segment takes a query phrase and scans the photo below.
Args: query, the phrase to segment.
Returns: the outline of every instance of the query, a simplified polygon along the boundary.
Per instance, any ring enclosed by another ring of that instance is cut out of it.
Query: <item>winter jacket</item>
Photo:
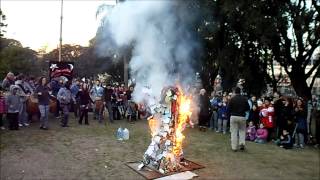
[[[8,95],[6,103],[8,108],[8,113],[15,113],[19,112],[20,108],[20,103],[21,105],[20,98],[16,93],[16,95],[12,95],[14,94],[12,93],[14,89],[18,89],[20,88],[15,85],[11,85],[10,87],[10,91],[11,93],[12,94]]]
[[[230,113],[231,116],[240,116],[245,117],[246,113],[247,110],[248,112],[250,108],[248,102],[247,98],[243,97],[245,96],[238,95],[234,95],[236,96],[232,97],[228,105],[228,109]]]
[[[252,141],[254,141],[256,138],[256,132],[257,134],[255,126],[248,126],[246,130],[246,139]]]
[[[71,103],[73,99],[72,96],[71,91],[65,87],[62,87],[59,91],[57,95],[58,101],[59,99],[60,104],[65,105],[67,105]]]
[[[285,149],[286,148],[292,148],[293,144],[293,142],[291,136],[288,134],[283,136],[284,138],[280,140],[280,145],[283,145]]]
[[[6,91],[10,91],[10,86],[13,85],[14,85],[14,81],[12,80],[7,79],[9,78],[5,78],[2,83],[3,90],[4,88]]]
[[[31,93],[31,92],[26,89],[25,88],[24,84],[21,80],[17,80],[15,83],[16,87],[18,87],[17,95],[20,97],[20,101],[23,103],[27,101],[27,95]]]
[[[263,108],[260,111],[260,117],[261,121],[263,124],[265,128],[273,128],[274,126],[274,108],[271,106]]]
[[[94,98],[99,97],[103,97],[104,95],[104,88],[100,86],[96,86],[96,85],[91,89],[90,93]]]
[[[41,95],[38,95],[39,105],[49,105],[49,88],[46,86],[39,85],[36,89],[36,91],[34,92],[39,93],[40,91]]]
[[[256,133],[256,136],[257,138],[266,140],[268,135],[268,133],[267,129],[263,128],[259,128]]]
[[[6,100],[4,96],[0,96],[0,114],[2,114],[6,113],[7,110],[5,109],[7,108],[6,105]]]
[[[93,102],[90,96],[88,91],[81,91],[83,90],[79,91],[76,97],[77,99],[79,98],[80,105],[88,105],[91,101],[93,104]]]
[[[200,112],[199,114],[203,116],[209,116],[210,102],[209,97],[206,95],[200,95],[199,100]]]
[[[223,119],[224,120],[228,118],[228,109],[226,104],[221,104],[223,105],[218,106],[218,119]]]
[[[307,131],[307,122],[306,117],[307,119],[307,114],[305,110],[300,110],[296,112],[295,111],[294,116],[295,121],[297,124],[297,132],[300,133],[306,133]]]

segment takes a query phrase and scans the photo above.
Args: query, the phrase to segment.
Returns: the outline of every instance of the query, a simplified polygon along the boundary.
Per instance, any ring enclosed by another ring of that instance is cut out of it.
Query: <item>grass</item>
[[[150,142],[150,133],[146,121],[142,120],[133,124],[129,124],[123,120],[112,124],[102,125],[93,120],[90,121],[90,126],[78,125],[75,119],[71,119],[70,124],[71,128],[62,128],[58,126],[58,120],[50,118],[50,131],[42,131],[38,129],[38,123],[33,123],[31,127],[23,128],[18,131],[1,131],[0,155],[0,179],[144,179],[127,167],[124,162],[141,160],[143,154],[147,148]],[[218,134],[212,131],[200,132],[196,129],[185,129],[186,138],[184,148],[185,157],[206,167],[194,172],[199,175],[199,179],[311,179],[319,179],[319,150],[309,147],[302,149],[284,150],[272,144],[263,144],[247,143],[247,151],[234,153],[230,149],[230,144],[229,135]],[[115,137],[116,129],[121,126],[130,129],[130,140],[123,142],[117,141]]]

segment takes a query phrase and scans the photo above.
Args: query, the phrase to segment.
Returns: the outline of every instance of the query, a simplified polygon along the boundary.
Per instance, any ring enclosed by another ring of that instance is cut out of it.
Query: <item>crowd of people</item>
[[[108,118],[111,124],[114,120],[127,119],[131,123],[138,119],[143,113],[138,111],[138,106],[132,100],[133,85],[126,89],[123,84],[110,84],[104,85],[98,80],[92,81],[88,79],[76,79],[70,80],[64,77],[53,78],[50,82],[44,77],[35,78],[26,76],[22,74],[16,76],[10,71],[2,82],[0,93],[0,126],[4,131],[3,117],[5,113],[8,121],[8,128],[11,130],[19,130],[20,127],[28,127],[33,117],[37,117],[40,121],[40,129],[45,130],[49,130],[49,112],[53,113],[55,117],[61,119],[61,127],[69,127],[69,117],[70,111],[73,111],[75,117],[81,126],[84,120],[84,125],[89,125],[88,111],[93,111],[94,117],[99,123],[103,122],[105,116],[104,112],[108,112]]]
[[[10,72],[5,78],[2,83],[0,94],[0,125],[1,129],[5,129],[3,121],[3,115],[6,114],[9,130],[17,130],[21,127],[28,127],[33,117],[36,116],[40,121],[40,129],[45,130],[49,130],[49,112],[53,113],[55,117],[61,119],[61,127],[69,127],[69,117],[70,111],[73,111],[75,117],[80,125],[84,124],[89,126],[89,120],[88,113],[92,110],[94,119],[101,123],[107,119],[112,124],[115,120],[126,119],[130,123],[134,123],[135,120],[142,118],[147,117],[146,107],[142,104],[137,104],[132,99],[134,85],[126,89],[123,84],[104,84],[98,80],[80,79],[54,78],[49,81],[44,77],[35,78],[26,76],[22,74],[16,76]],[[193,94],[196,105],[192,119],[198,119],[199,130],[204,131],[208,128],[218,133],[226,134],[231,133],[232,149],[236,151],[238,147],[243,150],[245,145],[245,140],[260,143],[273,142],[286,149],[294,147],[303,148],[310,139],[310,134],[315,135],[316,142],[314,144],[320,144],[320,137],[319,133],[320,129],[320,99],[314,96],[312,100],[307,101],[298,97],[293,97],[283,96],[276,92],[272,96],[255,97],[257,96],[246,97],[242,95],[240,88],[235,88],[234,93],[228,93],[220,91],[213,91],[209,97],[205,89],[195,90]],[[316,133],[311,131],[315,129]]]
[[[308,101],[299,97],[294,97],[284,96],[276,92],[271,96],[257,97],[255,96],[247,97],[241,94],[240,88],[236,88],[233,93],[212,92],[210,97],[204,89],[200,90],[199,107],[199,129],[202,131],[208,128],[218,133],[228,134],[226,133],[231,132],[231,139],[232,149],[236,151],[238,147],[244,150],[245,140],[260,143],[273,142],[281,147],[288,149],[293,147],[298,148],[304,148],[306,143],[314,144],[319,147],[320,141],[320,98],[313,95],[313,99]]]

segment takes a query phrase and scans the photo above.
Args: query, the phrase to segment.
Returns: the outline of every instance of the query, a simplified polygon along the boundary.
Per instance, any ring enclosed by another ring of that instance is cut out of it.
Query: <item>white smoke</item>
[[[174,85],[178,82],[185,88],[188,86],[192,86],[194,82],[195,74],[191,64],[198,49],[198,44],[192,33],[187,26],[188,13],[186,8],[180,8],[177,2],[181,3],[184,1],[155,0],[143,1],[127,1],[118,4],[112,9],[108,8],[101,30],[103,34],[99,37],[100,43],[97,48],[99,54],[112,57],[115,50],[124,47],[132,47],[132,57],[129,65],[131,78],[135,80],[136,85],[133,97],[135,101],[140,102],[145,98],[144,90],[146,86],[151,89],[149,93],[151,97],[155,97],[155,100],[159,100],[161,91],[164,87]],[[149,106],[153,102],[148,102]],[[153,98],[146,98],[150,100]]]

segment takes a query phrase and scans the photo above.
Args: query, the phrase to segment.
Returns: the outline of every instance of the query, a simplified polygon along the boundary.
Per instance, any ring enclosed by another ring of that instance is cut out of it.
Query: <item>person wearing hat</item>
[[[231,148],[235,153],[238,149],[238,145],[240,146],[240,150],[244,150],[245,148],[246,125],[246,117],[245,119],[246,112],[250,109],[247,98],[241,95],[240,96],[241,90],[238,86],[234,90],[235,95],[231,98],[228,105],[228,109],[231,116],[230,119],[231,142]]]

